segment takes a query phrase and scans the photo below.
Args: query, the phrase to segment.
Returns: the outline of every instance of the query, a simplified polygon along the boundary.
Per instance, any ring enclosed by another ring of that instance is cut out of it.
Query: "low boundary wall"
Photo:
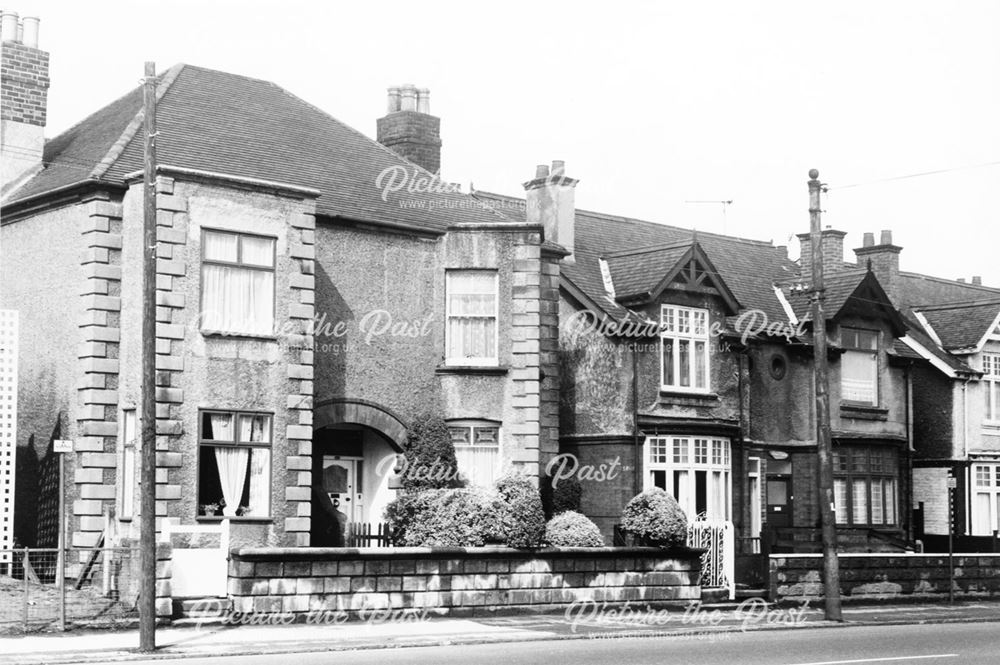
[[[700,599],[700,549],[666,550],[645,547],[557,548],[526,550],[502,548],[244,548],[231,551],[228,588],[233,613],[281,615],[306,622],[316,612],[336,612],[359,615],[370,609],[426,610],[441,614],[473,615],[507,610],[536,611],[556,609],[584,600],[613,605],[628,603],[663,605]]]
[[[841,591],[844,600],[891,600],[948,598],[949,589],[949,564],[947,555],[854,553],[839,555]],[[815,600],[823,597],[822,568],[822,554],[776,554],[769,557],[769,598],[774,601],[792,601]],[[1000,554],[954,554],[955,579],[954,594],[956,598],[977,598],[1000,597]]]

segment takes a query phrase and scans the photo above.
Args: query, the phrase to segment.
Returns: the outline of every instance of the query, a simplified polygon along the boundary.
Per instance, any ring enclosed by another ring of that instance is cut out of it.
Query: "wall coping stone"
[[[245,547],[232,550],[231,557],[239,559],[257,561],[305,561],[415,559],[423,560],[444,559],[537,559],[542,558],[565,559],[594,558],[656,558],[689,559],[700,558],[705,550],[700,548],[607,547],[555,547],[531,549],[523,549],[507,547],[404,547],[382,548],[326,548],[294,547],[262,548]]]

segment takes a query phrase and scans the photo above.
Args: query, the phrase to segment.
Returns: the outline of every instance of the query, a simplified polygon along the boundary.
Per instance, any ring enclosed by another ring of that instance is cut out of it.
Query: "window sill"
[[[196,517],[196,521],[200,523],[221,523],[223,520],[228,519],[232,522],[251,523],[272,523],[274,518],[268,517],[238,516],[225,517],[227,516],[208,516],[200,515]]]
[[[200,330],[202,336],[208,338],[216,338],[240,340],[269,341],[277,341],[279,336],[273,335],[265,335],[246,333],[233,333],[221,331],[205,330]]]
[[[855,419],[881,421],[888,421],[888,409],[875,406],[855,403],[846,403],[842,402],[840,406],[841,416]]]
[[[473,375],[504,375],[508,373],[508,368],[504,366],[487,366],[465,365],[443,365],[435,368],[435,373],[440,374]]]
[[[719,401],[720,397],[717,393],[705,391],[689,391],[681,389],[660,387],[659,394],[661,398],[686,398],[714,401]]]

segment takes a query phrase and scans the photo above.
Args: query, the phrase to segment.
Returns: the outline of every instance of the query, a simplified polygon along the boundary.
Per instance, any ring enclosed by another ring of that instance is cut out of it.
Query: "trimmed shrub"
[[[559,547],[602,547],[605,543],[599,529],[591,520],[579,512],[571,511],[564,511],[552,518],[546,526],[545,535],[545,540],[548,545]]]
[[[434,547],[470,547],[481,546],[488,542],[500,540],[503,536],[502,526],[505,508],[496,494],[479,488],[459,488],[447,490],[427,490],[410,494],[411,498],[400,501],[392,508],[392,514],[404,521],[401,537],[396,541],[398,545]],[[390,508],[386,509],[386,518],[390,518]]]
[[[580,512],[581,507],[582,487],[575,475],[555,481],[551,475],[545,475],[539,480],[544,512],[547,519],[566,511]]]
[[[388,525],[395,545],[409,545],[409,537],[408,533],[411,525],[422,519],[422,515],[428,510],[433,502],[443,490],[425,490],[423,491],[404,491],[399,493],[396,498],[386,505],[383,516]]]
[[[505,535],[504,541],[508,546],[522,548],[539,547],[545,534],[545,518],[539,489],[527,478],[514,472],[497,479],[496,488],[504,508],[503,531]]]
[[[656,545],[663,547],[685,546],[687,537],[687,521],[684,513],[672,495],[657,487],[635,496],[624,508],[622,516],[622,528],[637,537],[641,543]]]
[[[407,490],[441,489],[462,487],[463,483],[459,475],[454,446],[451,440],[447,424],[442,418],[428,413],[414,418],[407,434],[407,439],[403,446],[403,453],[406,461],[402,476],[402,487]]]

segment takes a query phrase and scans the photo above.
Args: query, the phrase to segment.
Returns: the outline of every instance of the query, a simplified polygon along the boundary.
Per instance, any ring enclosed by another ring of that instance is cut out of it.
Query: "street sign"
[[[953,476],[949,476],[947,479],[947,489],[957,489],[957,478]]]
[[[74,448],[73,444],[73,440],[53,440],[53,452],[58,453],[72,453]]]

